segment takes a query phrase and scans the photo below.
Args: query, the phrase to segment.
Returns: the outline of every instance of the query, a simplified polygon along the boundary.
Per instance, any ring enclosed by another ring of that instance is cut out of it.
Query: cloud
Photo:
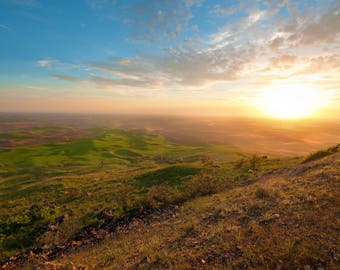
[[[229,45],[216,48],[212,45],[202,50],[195,50],[191,48],[182,48],[169,50],[170,57],[166,59],[162,67],[166,74],[171,74],[173,78],[175,78],[178,83],[186,85],[208,85],[223,81],[233,80],[238,78],[244,66],[252,60],[254,56],[254,52],[251,47],[246,49],[241,48],[239,49]]]
[[[327,54],[316,56],[312,56],[285,54],[280,55],[270,58],[268,62],[265,63],[265,68],[256,70],[253,72],[253,76],[251,80],[251,83],[261,87],[267,87],[272,84],[301,84],[303,85],[307,83],[315,86],[326,91],[333,96],[340,95],[340,55],[336,53],[332,54]]]
[[[201,0],[165,0],[161,1],[157,0],[148,0],[146,5],[145,1],[118,1],[97,0],[93,1],[88,1],[89,6],[99,15],[119,23],[123,23],[128,30],[127,36],[129,40],[147,43],[166,41],[176,39],[186,30],[190,30],[189,26],[189,22],[192,17],[191,8],[201,5]]]
[[[231,15],[236,12],[236,8],[232,6],[222,6],[218,4],[216,5],[215,5],[211,11],[210,10],[211,15],[216,15],[220,16],[227,15]]]
[[[340,3],[338,0],[336,4],[332,6],[317,20],[306,24],[302,26],[300,31],[298,31],[292,35],[291,39],[294,39],[298,41],[302,44],[314,44],[322,42],[322,43],[327,42],[327,43],[332,42],[337,42],[340,37]]]
[[[9,30],[11,29],[7,26],[8,25],[3,24],[0,24],[0,29]]]
[[[68,75],[54,74],[49,74],[50,77],[57,79],[73,82],[80,83],[84,83],[88,81],[85,79],[83,79],[76,77]]]
[[[330,55],[314,57],[311,58],[306,61],[308,64],[298,73],[301,74],[311,74],[324,73],[333,74],[337,72],[338,72],[338,76],[340,75],[340,55],[338,54],[333,54],[335,55]],[[340,77],[338,77],[339,82],[340,82]]]
[[[268,63],[267,71],[271,70],[288,71],[292,73],[291,75],[305,74],[330,73],[340,72],[340,54],[331,54],[316,56],[317,57],[309,56],[300,56],[289,54],[284,54],[274,57],[272,57]]]
[[[252,48],[242,49],[237,49],[232,46],[226,46],[216,49],[209,46],[203,49],[196,49],[187,46],[183,46],[165,50],[163,55],[153,54],[143,54],[134,58],[112,58],[106,61],[87,63],[87,69],[102,75],[91,75],[84,79],[62,75],[53,74],[51,76],[55,78],[74,82],[93,83],[98,86],[106,87],[121,86],[144,88],[178,87],[182,86],[193,87],[208,85],[234,80],[240,76],[244,67],[253,59],[254,55]]]
[[[154,0],[149,0],[147,6],[143,3],[130,6],[129,12],[133,9],[133,15],[127,20],[127,24],[133,29],[132,34],[133,39],[141,41],[159,41],[164,38],[169,39],[177,38],[181,33],[183,31],[187,29],[189,20],[193,17],[190,11],[190,7],[195,3],[191,1],[186,3],[182,1],[174,0],[166,0],[162,1]]]
[[[58,62],[58,61],[50,59],[43,59],[41,60],[40,60],[36,62],[38,66],[43,67],[52,67],[52,66],[57,64]]]
[[[215,85],[243,80],[244,85],[251,87],[256,87],[280,80],[287,80],[302,82],[308,79],[329,86],[339,82],[339,54],[334,52],[331,45],[328,52],[320,50],[319,44],[329,45],[336,44],[339,32],[339,6],[336,2],[315,16],[315,10],[299,10],[286,0],[267,0],[261,5],[254,1],[248,8],[243,1],[239,6],[233,6],[234,22],[223,25],[205,35],[191,36],[180,43],[167,43],[167,48],[160,52],[156,50],[152,53],[143,50],[130,57],[114,57],[100,61],[92,61],[77,65],[69,64],[49,59],[40,60],[38,64],[42,67],[60,69],[73,69],[86,71],[82,78],[74,76],[59,74],[55,72],[51,74],[52,78],[83,84],[91,84],[101,88],[119,88],[147,90],[161,91],[165,89],[176,90],[180,89],[188,91],[195,89],[203,89],[208,92]],[[170,32],[177,35],[191,26],[189,23],[193,15],[189,7],[200,5],[200,1],[157,1],[151,0],[150,5],[144,6],[129,3],[119,9],[125,9],[124,14],[129,14],[129,18],[125,23],[133,27],[138,32],[136,39],[150,40],[161,39],[166,35],[169,39]],[[231,8],[215,5],[212,12],[229,13],[223,8]],[[307,55],[304,48],[318,44],[312,55]],[[289,12],[289,16],[283,17],[279,13],[284,7],[288,7],[283,12]],[[333,74],[330,78],[326,78],[327,74]]]
[[[21,87],[33,90],[44,91],[49,89],[45,87],[43,87],[33,85],[24,85]]]
[[[270,16],[277,14],[280,10],[282,8],[288,4],[289,2],[289,0],[270,0],[266,1],[268,5],[268,9],[266,13]]]
[[[37,0],[2,0],[1,2],[6,4],[10,4],[22,6],[40,6],[40,2]]]
[[[82,64],[64,63],[56,59],[48,58],[44,58],[46,59],[43,59],[36,61],[36,65],[43,68],[53,69],[62,70],[69,70],[78,69],[87,70],[87,68],[86,66]]]
[[[294,17],[290,19],[282,25],[279,26],[275,37],[271,40],[269,44],[272,49],[285,48],[289,48],[299,46],[306,46],[327,44],[339,42],[340,38],[340,1],[334,1],[332,5],[330,5],[326,11],[320,15],[316,15],[311,11],[306,11],[300,12],[291,7],[291,12],[293,13]]]

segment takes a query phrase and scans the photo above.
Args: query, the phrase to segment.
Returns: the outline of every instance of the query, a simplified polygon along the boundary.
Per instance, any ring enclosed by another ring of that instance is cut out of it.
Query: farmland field
[[[3,147],[0,152],[0,211],[1,259],[5,258],[10,254],[29,247],[38,241],[39,235],[36,230],[48,223],[58,216],[68,214],[76,223],[74,230],[90,224],[96,221],[95,214],[106,207],[114,209],[115,215],[119,216],[129,209],[136,207],[137,203],[151,187],[163,185],[176,190],[182,189],[187,178],[199,173],[202,168],[201,156],[208,155],[223,162],[227,162],[247,156],[235,147],[229,146],[179,144],[168,140],[160,135],[147,134],[140,131],[104,128],[94,128],[86,130],[76,130],[70,127],[50,127],[38,128],[34,127],[29,129],[10,131],[0,133],[0,138],[11,142],[11,147]],[[67,133],[72,132],[78,136],[63,138],[59,142],[54,138],[54,142],[38,143],[42,139],[41,134],[51,137],[55,134]],[[37,142],[20,146],[28,139]],[[80,133],[82,138],[78,138]]]
[[[107,213],[116,219],[127,217],[133,213],[180,204],[200,196],[210,195],[245,184],[273,170],[298,164],[302,161],[302,157],[270,157],[264,153],[254,154],[234,145],[210,139],[204,142],[200,140],[187,140],[177,136],[172,136],[166,131],[142,129],[128,125],[110,125],[107,118],[103,123],[99,121],[79,121],[64,119],[57,120],[53,126],[48,126],[43,117],[24,119],[15,115],[11,121],[1,121],[2,128],[0,134],[0,261],[4,261],[13,255],[33,247],[50,247],[71,239],[86,228],[107,222]],[[60,220],[68,220],[60,225]]]

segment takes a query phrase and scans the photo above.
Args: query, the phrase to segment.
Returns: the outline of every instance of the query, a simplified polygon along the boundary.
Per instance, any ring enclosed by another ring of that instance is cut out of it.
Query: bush
[[[243,158],[241,159],[237,162],[236,163],[234,168],[237,169],[239,169],[243,171],[254,171],[252,172],[258,171],[262,162],[262,158],[263,159],[266,157],[261,157],[258,155],[255,154],[247,158]]]
[[[152,208],[157,208],[163,205],[167,205],[175,203],[181,200],[181,196],[180,192],[176,189],[165,185],[157,185],[151,187],[146,195],[146,200],[150,206],[154,207]]]
[[[262,215],[265,211],[264,207],[260,204],[256,203],[252,205],[248,208],[247,213],[247,215],[251,217],[258,217]]]
[[[266,199],[271,197],[270,193],[266,190],[263,188],[259,187],[255,192],[255,194],[256,198],[261,199]]]
[[[186,184],[185,188],[185,192],[189,197],[193,197],[209,195],[219,192],[223,190],[228,186],[226,181],[224,179],[212,176],[207,174],[202,173],[198,175],[191,178]]]
[[[305,163],[319,159],[332,154],[340,151],[340,144],[337,145],[332,147],[331,147],[325,150],[321,150],[316,152],[314,152],[308,155],[302,162],[303,163]]]

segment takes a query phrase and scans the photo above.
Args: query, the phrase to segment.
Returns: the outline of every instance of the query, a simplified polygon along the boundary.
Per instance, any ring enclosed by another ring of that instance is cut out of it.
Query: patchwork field
[[[106,207],[113,208],[117,217],[137,205],[151,187],[161,185],[177,190],[181,189],[188,177],[198,174],[202,168],[201,156],[206,155],[228,162],[246,156],[236,148],[229,146],[214,146],[182,145],[168,141],[160,135],[154,135],[133,131],[101,128],[82,131],[82,135],[91,133],[92,137],[79,139],[73,137],[66,141],[12,147],[0,150],[0,212],[1,258],[5,259],[9,255],[35,244],[40,234],[37,230],[59,216],[67,214],[80,224],[75,225],[74,230],[96,221],[95,215]],[[29,138],[36,139],[36,134],[58,134],[70,129],[53,127],[0,133],[0,137],[11,140],[12,145],[20,145],[21,141]]]

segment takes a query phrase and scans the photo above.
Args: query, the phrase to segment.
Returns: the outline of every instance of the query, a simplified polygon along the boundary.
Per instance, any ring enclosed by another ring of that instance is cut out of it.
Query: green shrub
[[[258,171],[262,162],[262,159],[267,159],[258,155],[255,154],[251,156],[246,158],[243,158],[236,162],[234,168],[243,171]]]
[[[147,193],[144,197],[140,202],[142,208],[158,208],[165,205],[173,204],[178,202],[182,199],[183,195],[176,189],[175,188],[164,185],[155,185],[150,188]]]
[[[226,180],[221,178],[215,177],[214,176],[203,173],[193,177],[189,180],[186,182],[185,189],[185,193],[186,193],[188,197],[193,197],[209,195],[219,192],[223,190],[228,186]]]

